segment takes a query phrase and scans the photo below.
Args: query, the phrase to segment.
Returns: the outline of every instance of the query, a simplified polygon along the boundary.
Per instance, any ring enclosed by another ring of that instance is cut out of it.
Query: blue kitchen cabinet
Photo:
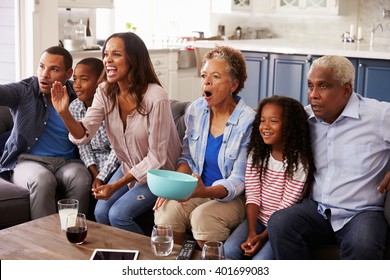
[[[353,65],[355,69],[355,77],[354,86],[353,90],[356,92],[358,92],[358,71],[359,59],[357,58],[352,58],[348,57],[348,58],[351,62]]]
[[[307,73],[310,67],[311,57],[310,55],[298,55],[276,54],[271,54],[270,57],[268,91],[268,96],[275,95],[281,95],[290,97],[300,101],[304,105],[308,105],[308,99],[307,92],[308,88],[307,83]]]
[[[259,101],[267,96],[268,65],[269,55],[268,53],[252,52],[242,51],[246,61],[247,73],[247,79],[244,85],[244,89],[238,94],[244,99],[246,105],[250,106],[252,108],[256,109]]]
[[[373,98],[377,99],[377,100],[390,102],[390,60],[363,59],[359,59],[358,74],[357,92],[366,97]]]

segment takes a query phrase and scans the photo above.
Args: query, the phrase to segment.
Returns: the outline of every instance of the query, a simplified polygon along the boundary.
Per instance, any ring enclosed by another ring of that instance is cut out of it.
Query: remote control
[[[179,260],[190,260],[196,245],[196,241],[192,240],[186,240],[182,246],[180,251],[176,259]]]

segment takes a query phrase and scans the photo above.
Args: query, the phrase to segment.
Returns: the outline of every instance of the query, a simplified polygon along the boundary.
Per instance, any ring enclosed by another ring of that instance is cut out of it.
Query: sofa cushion
[[[1,229],[29,221],[30,219],[30,194],[28,190],[11,183],[0,178],[0,229]]]
[[[186,127],[185,126],[184,115],[188,107],[191,103],[192,102],[184,102],[176,100],[171,99],[170,102],[171,110],[174,121],[180,138],[182,142],[182,140],[184,136]]]

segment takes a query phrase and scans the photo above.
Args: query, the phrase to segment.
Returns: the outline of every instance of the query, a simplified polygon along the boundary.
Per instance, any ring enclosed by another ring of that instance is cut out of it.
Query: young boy
[[[117,168],[119,164],[115,152],[111,149],[111,145],[105,131],[105,124],[103,122],[98,131],[91,141],[86,144],[78,146],[79,148],[80,157],[92,175],[93,179],[92,188],[99,186],[107,182],[113,173]],[[100,76],[104,68],[103,63],[100,59],[91,57],[83,59],[76,64],[73,77],[73,88],[77,95],[77,99],[71,102],[69,109],[75,119],[80,120],[85,116],[87,110],[92,104],[95,92],[99,82]]]

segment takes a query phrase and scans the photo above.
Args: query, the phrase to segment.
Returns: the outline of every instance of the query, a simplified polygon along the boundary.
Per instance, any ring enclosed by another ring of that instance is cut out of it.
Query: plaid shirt
[[[86,166],[88,167],[94,164],[96,165],[99,172],[97,178],[104,182],[108,179],[111,174],[115,171],[119,164],[119,162],[106,134],[104,120],[99,129],[94,137],[87,143],[83,145],[78,145],[80,157]],[[85,105],[81,100],[75,99],[70,105],[69,109],[72,114],[77,121],[81,120],[85,116],[87,109]]]

